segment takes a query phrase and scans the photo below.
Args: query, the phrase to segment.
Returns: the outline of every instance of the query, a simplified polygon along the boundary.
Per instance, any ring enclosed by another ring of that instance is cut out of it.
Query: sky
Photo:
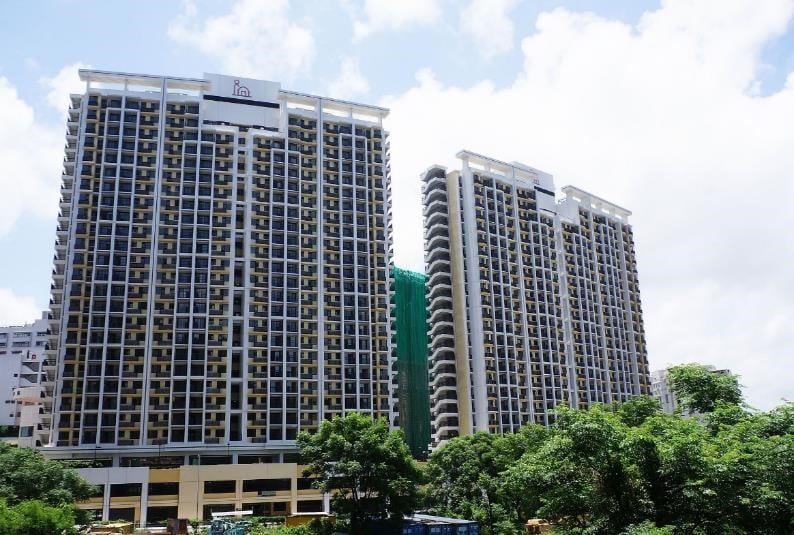
[[[68,93],[81,91],[76,69],[86,67],[108,70],[196,77],[213,72],[279,81],[287,89],[389,106],[396,265],[423,270],[419,172],[435,163],[454,167],[454,153],[464,148],[507,161],[519,161],[553,174],[557,189],[570,183],[632,210],[650,365],[653,369],[695,360],[739,373],[750,406],[767,410],[794,395],[794,0],[317,0],[110,2],[98,0],[56,0],[38,2],[0,1],[0,279],[0,324],[32,322],[48,305]]]

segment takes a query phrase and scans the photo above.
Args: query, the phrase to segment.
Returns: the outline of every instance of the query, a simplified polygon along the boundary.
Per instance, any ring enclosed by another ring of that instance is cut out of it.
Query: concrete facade
[[[65,450],[77,455],[98,446],[121,453],[126,449],[219,445],[289,452],[299,431],[316,429],[320,421],[353,410],[396,421],[395,370],[391,350],[389,267],[391,254],[388,140],[381,121],[389,110],[282,90],[278,83],[215,75],[191,79],[81,70],[87,92],[72,96],[53,286],[51,360],[57,364],[47,383],[55,401],[49,451]]]
[[[46,442],[49,414],[50,405],[45,407],[46,395],[41,385],[47,360],[46,350],[49,339],[49,326],[48,313],[44,312],[40,319],[25,325],[0,327],[0,425],[20,427],[18,443],[23,446],[39,446]]]
[[[81,508],[91,511],[96,518],[130,520],[139,525],[157,525],[169,518],[200,518],[209,521],[212,512],[251,510],[258,516],[280,516],[301,512],[329,511],[329,498],[310,486],[312,481],[302,477],[302,467],[294,463],[259,463],[254,464],[194,465],[185,464],[172,468],[153,468],[145,466],[108,467],[78,469],[79,473],[91,483],[100,487],[97,496],[81,504]]]
[[[430,331],[431,414],[434,446],[474,431],[511,432],[530,422],[548,425],[554,420],[553,408],[562,403],[577,407],[620,401],[649,392],[647,361],[632,230],[628,222],[629,211],[572,186],[563,188],[564,198],[557,203],[552,175],[519,163],[507,163],[462,150],[460,171],[433,166],[422,175]]]
[[[150,518],[207,516],[208,509],[252,507],[273,515],[327,508],[327,501],[306,485],[294,460],[298,432],[316,430],[322,421],[353,410],[398,423],[396,365],[391,349],[391,207],[388,133],[383,129],[384,108],[287,91],[277,82],[210,74],[194,79],[81,69],[85,92],[70,96],[49,328],[51,333],[44,391],[48,415],[40,450],[50,458],[87,460],[95,467],[81,471],[89,480],[103,485],[103,494],[85,505],[104,519],[128,517],[142,524]]]

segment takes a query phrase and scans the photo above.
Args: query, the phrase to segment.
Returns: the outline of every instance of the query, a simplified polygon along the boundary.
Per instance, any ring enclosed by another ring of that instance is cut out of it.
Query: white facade
[[[17,425],[18,413],[16,400],[14,398],[14,392],[18,385],[21,360],[21,355],[3,355],[0,359],[0,411],[0,426],[13,426]]]
[[[434,166],[423,174],[426,261],[430,326],[431,417],[434,444],[476,431],[511,432],[530,422],[548,425],[554,419],[553,410],[559,403],[583,408],[592,403],[620,401],[648,392],[648,371],[632,237],[626,210],[576,188],[564,187],[565,199],[556,202],[552,175],[522,164],[504,162],[462,150],[460,172]]]
[[[322,420],[353,410],[396,421],[394,365],[391,353],[389,268],[391,244],[388,136],[382,124],[386,109],[286,91],[278,83],[212,74],[193,79],[81,70],[87,92],[72,96],[56,253],[52,313],[52,354],[58,365],[48,384],[55,398],[49,453],[54,456],[95,456],[97,449],[117,457],[215,451],[228,453],[230,459],[245,451],[293,452],[298,432],[316,429]]]
[[[676,398],[670,386],[668,379],[668,369],[654,370],[650,375],[651,381],[651,395],[660,401],[663,412],[673,414],[678,405]]]
[[[42,417],[39,413],[42,412],[43,402],[41,385],[46,361],[46,351],[49,338],[49,320],[45,311],[41,318],[29,324],[0,327],[0,426],[20,426],[20,443],[24,445],[35,445]]]
[[[671,414],[675,412],[679,407],[679,401],[673,390],[670,380],[668,369],[659,369],[651,372],[650,377],[651,382],[650,387],[652,396],[659,400],[662,406],[663,412]],[[725,369],[719,369],[709,365],[708,368],[712,373],[719,374],[729,374],[731,370]],[[688,411],[684,411],[685,414],[692,414]]]

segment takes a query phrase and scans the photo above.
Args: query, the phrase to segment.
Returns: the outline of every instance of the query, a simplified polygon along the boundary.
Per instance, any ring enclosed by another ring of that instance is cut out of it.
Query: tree
[[[438,511],[481,521],[486,534],[513,534],[529,517],[542,517],[555,524],[555,532],[576,535],[651,535],[794,534],[794,404],[789,403],[766,413],[755,413],[720,398],[714,402],[714,411],[698,419],[660,412],[655,401],[639,397],[619,405],[604,407],[596,405],[584,410],[558,408],[556,424],[549,430],[530,425],[516,433],[503,436],[480,434],[456,438],[431,454],[428,464],[428,501]]]
[[[74,511],[69,505],[51,506],[37,500],[30,500],[22,502],[15,506],[9,507],[4,500],[0,500],[0,535],[38,535],[71,534],[76,533],[74,528],[75,522]]]
[[[89,484],[73,470],[65,469],[58,461],[47,460],[38,452],[32,449],[15,447],[0,442],[0,499],[4,499],[11,506],[27,500],[38,500],[53,506],[69,504],[87,499],[93,494],[95,487]]]
[[[696,419],[682,417],[678,415],[659,414],[648,419],[638,428],[632,430],[633,442],[637,447],[637,464],[652,506],[647,518],[654,520],[657,526],[674,525],[687,533],[708,533],[713,523],[719,521],[719,506],[716,492],[708,480],[713,468],[714,452],[708,441],[709,434]]]
[[[514,485],[503,477],[503,472],[519,459],[526,452],[535,449],[547,439],[551,432],[543,426],[529,424],[516,433],[501,435],[481,433],[451,439],[444,447],[435,451],[428,460],[426,472],[429,483],[426,494],[428,505],[440,514],[476,520],[483,523],[485,533],[506,533],[506,527],[497,525],[501,519],[518,526],[527,520],[537,507],[536,498],[519,485]]]
[[[589,528],[588,533],[619,533],[629,525],[641,522],[649,514],[650,504],[638,464],[639,458],[629,428],[622,423],[617,415],[598,405],[586,411],[563,408],[558,410],[556,432],[536,450],[527,453],[505,473],[505,478],[518,488],[523,488],[525,493],[536,496],[538,505],[535,514],[574,531]]]
[[[743,398],[737,375],[728,372],[716,371],[707,366],[699,364],[685,364],[672,367],[668,370],[672,390],[683,408],[693,412],[706,413],[713,412],[720,401],[725,404],[738,405],[743,403]]]
[[[297,437],[301,459],[307,466],[304,476],[316,476],[316,487],[326,492],[331,492],[334,508],[341,520],[349,521],[351,534],[372,533],[376,524],[387,521],[401,521],[404,515],[412,513],[418,502],[418,487],[422,475],[418,466],[413,459],[400,430],[390,431],[386,421],[355,413],[351,413],[345,416],[322,422],[317,432],[313,434],[303,432]]]
[[[648,396],[639,396],[613,406],[623,424],[632,427],[636,427],[642,424],[648,418],[661,412],[662,408],[660,401],[654,397]]]

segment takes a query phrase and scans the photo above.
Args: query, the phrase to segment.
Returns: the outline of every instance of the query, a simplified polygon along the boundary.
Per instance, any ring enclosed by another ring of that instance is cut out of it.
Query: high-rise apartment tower
[[[630,212],[574,187],[563,187],[564,200],[556,202],[552,176],[522,164],[503,162],[462,150],[458,155],[463,168],[450,172],[436,165],[422,174],[430,331],[431,414],[434,445],[475,431],[510,432],[529,422],[550,424],[555,406],[562,403],[577,407],[622,400],[649,392],[647,361],[632,231],[627,219]]]
[[[354,410],[395,420],[393,367],[390,349],[389,273],[390,249],[388,140],[381,122],[389,110],[283,90],[278,83],[210,74],[194,79],[81,70],[87,91],[71,98],[57,240],[51,317],[54,407],[50,453],[110,452],[114,455],[162,454],[169,451],[290,451],[300,430],[314,430],[323,419]]]

